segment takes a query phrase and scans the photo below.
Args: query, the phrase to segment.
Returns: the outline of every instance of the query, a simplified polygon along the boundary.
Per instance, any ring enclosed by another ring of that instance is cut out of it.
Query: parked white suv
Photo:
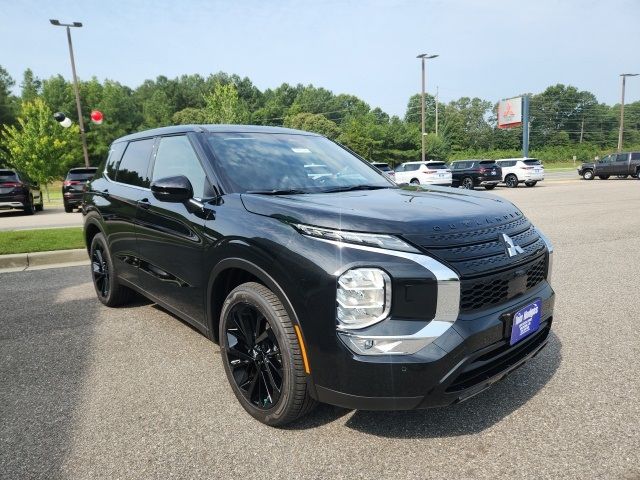
[[[416,184],[436,185],[451,186],[452,182],[452,176],[451,171],[445,162],[439,161],[429,161],[423,162],[419,161],[417,162],[406,162],[397,167],[395,171],[395,182],[399,184],[405,183]]]
[[[511,158],[509,159],[500,159],[495,161],[502,169],[502,180],[508,187],[513,188],[517,187],[519,183],[523,183],[528,187],[534,187],[538,181],[544,180],[544,168],[538,159],[532,158]]]

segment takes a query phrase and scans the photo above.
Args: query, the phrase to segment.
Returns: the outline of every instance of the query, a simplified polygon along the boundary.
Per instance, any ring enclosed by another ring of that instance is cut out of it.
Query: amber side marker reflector
[[[294,325],[294,327],[296,334],[301,350],[304,367],[305,372],[306,374],[310,374],[310,370],[308,361],[307,356],[305,344],[304,344],[300,329],[299,329],[298,325]]]

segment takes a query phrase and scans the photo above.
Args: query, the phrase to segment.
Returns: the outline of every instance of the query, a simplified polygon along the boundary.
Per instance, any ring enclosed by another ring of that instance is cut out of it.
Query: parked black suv
[[[74,168],[70,169],[63,183],[62,189],[64,208],[66,213],[71,213],[73,209],[81,206],[84,190],[87,183],[95,174],[97,170],[97,167],[84,167],[82,168]]]
[[[628,152],[624,153],[616,153],[608,155],[603,158],[596,161],[597,162],[583,163],[578,169],[578,175],[582,176],[585,180],[591,180],[596,176],[604,180],[608,179],[610,176],[615,175],[619,178],[626,178],[631,175],[631,176],[639,178],[640,170],[640,152]]]
[[[85,192],[85,233],[95,290],[100,301],[109,306],[123,304],[135,289],[220,343],[223,365],[236,398],[251,415],[268,425],[282,425],[309,411],[317,401],[358,409],[413,409],[456,403],[477,394],[537,354],[545,346],[553,319],[554,293],[549,283],[553,247],[510,201],[481,193],[456,191],[446,187],[400,188],[367,162],[322,136],[290,129],[247,126],[206,126],[165,127],[124,137],[113,142],[107,160]],[[323,164],[330,173],[313,179],[304,165]]]
[[[457,187],[462,187],[466,189],[473,189],[478,186],[482,186],[488,190],[495,188],[502,180],[502,168],[498,166],[494,160],[460,160],[458,161],[453,161],[450,166],[452,174],[452,186]]]
[[[43,198],[38,183],[31,180],[25,174],[12,169],[0,169],[0,210],[5,209],[22,209],[26,215],[32,215],[37,211],[43,211]]]

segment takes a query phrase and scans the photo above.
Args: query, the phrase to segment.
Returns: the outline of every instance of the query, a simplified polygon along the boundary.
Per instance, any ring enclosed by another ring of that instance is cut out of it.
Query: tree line
[[[206,77],[196,74],[169,79],[163,75],[132,88],[113,80],[98,81],[95,77],[79,84],[91,163],[97,166],[106,156],[110,143],[116,138],[139,130],[174,124],[203,123],[234,123],[282,126],[317,132],[345,145],[369,160],[386,162],[392,165],[421,158],[420,94],[409,97],[404,117],[387,114],[351,94],[340,94],[312,85],[292,85],[285,83],[273,89],[260,90],[246,77],[219,72]],[[11,94],[16,81],[0,65],[0,162],[11,165],[31,165],[30,169],[42,173],[40,180],[47,181],[63,174],[68,167],[82,164],[73,85],[60,75],[41,80],[29,68],[22,76],[19,95]],[[531,152],[546,161],[569,161],[574,155],[580,160],[588,160],[617,147],[620,105],[610,106],[599,102],[593,93],[559,83],[531,96],[530,108],[531,116],[530,140]],[[463,97],[446,103],[438,102],[438,136],[436,130],[436,98],[426,95],[426,148],[428,158],[440,159],[475,158],[496,158],[521,155],[522,128],[503,130],[497,128],[496,102],[478,98]],[[640,147],[640,101],[625,105],[625,147]],[[73,127],[65,130],[58,126],[51,116],[55,111],[61,111],[75,122]],[[92,109],[102,110],[105,119],[103,125],[93,125],[88,120]]]

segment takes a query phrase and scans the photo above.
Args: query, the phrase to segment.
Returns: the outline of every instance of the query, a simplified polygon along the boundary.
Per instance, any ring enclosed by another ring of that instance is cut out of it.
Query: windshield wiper
[[[322,193],[328,193],[349,191],[366,190],[373,190],[393,188],[389,186],[369,185],[353,185],[351,186],[344,186],[329,188],[321,190]]]
[[[309,192],[303,190],[297,189],[274,189],[270,190],[251,190],[244,192],[250,194],[274,195],[302,194],[305,194]]]

